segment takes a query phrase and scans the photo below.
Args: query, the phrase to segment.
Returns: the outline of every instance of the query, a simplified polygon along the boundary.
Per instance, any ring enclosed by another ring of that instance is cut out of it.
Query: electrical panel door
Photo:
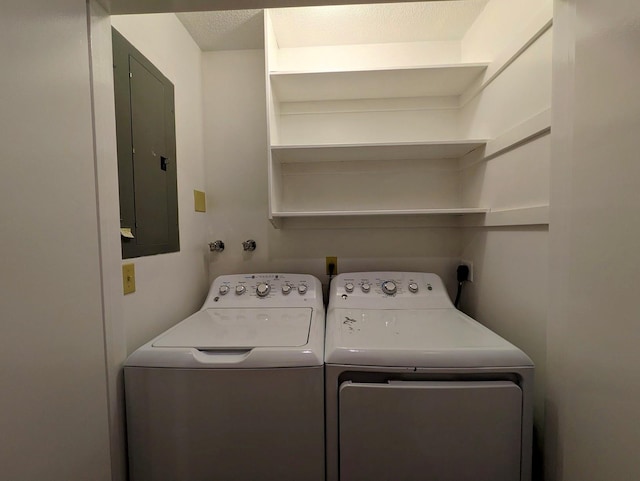
[[[174,85],[119,33],[113,29],[114,72],[120,197],[121,226],[128,234],[122,236],[123,257],[128,258],[175,251],[179,251],[175,132],[174,97]]]

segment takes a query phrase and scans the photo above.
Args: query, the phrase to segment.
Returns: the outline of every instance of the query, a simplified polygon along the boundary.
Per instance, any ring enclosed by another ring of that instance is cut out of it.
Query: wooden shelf
[[[492,209],[484,216],[480,219],[476,218],[465,218],[461,225],[465,227],[494,227],[517,226],[549,226],[549,205],[541,205],[539,206],[533,206],[504,209]]]
[[[480,228],[526,226],[549,226],[549,205],[542,205],[509,209],[469,208],[383,210],[339,211],[283,212],[274,212],[271,221],[276,228],[280,228],[285,225],[307,228],[311,227],[338,228],[369,227],[473,227]],[[384,223],[380,219],[387,219]]]
[[[487,140],[481,139],[471,140],[438,141],[430,142],[386,143],[354,144],[299,145],[292,145],[270,146],[273,160],[281,163],[304,162],[349,161],[366,160],[376,161],[383,160],[419,160],[442,159],[457,159],[487,144]]]
[[[491,210],[487,208],[442,208],[440,209],[409,209],[387,210],[366,210],[344,211],[335,210],[331,211],[297,211],[273,212],[272,217],[277,218],[302,217],[330,217],[353,216],[379,216],[402,215],[457,215],[480,214],[485,214]]]
[[[458,220],[463,216],[482,217],[488,213],[490,209],[484,208],[444,208],[440,209],[413,209],[379,210],[339,211],[315,211],[299,212],[295,211],[281,212],[274,212],[270,219],[274,227],[278,228],[295,226],[304,228],[315,227],[333,228],[350,227],[424,227],[428,226],[445,227],[456,227],[460,225]]]
[[[292,102],[359,99],[401,98],[406,97],[461,96],[487,68],[487,63],[468,63],[466,64],[425,66],[346,71],[270,71],[271,84],[279,102]]]

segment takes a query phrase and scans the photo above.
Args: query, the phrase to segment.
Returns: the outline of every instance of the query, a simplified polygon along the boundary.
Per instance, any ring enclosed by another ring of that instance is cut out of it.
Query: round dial
[[[354,288],[354,287],[353,283],[347,283],[346,282],[345,287],[346,292],[351,293],[353,292]]]
[[[366,283],[362,283],[361,287],[362,291],[366,293],[369,292],[371,287],[370,284],[365,282]]]
[[[229,291],[229,286],[225,285],[221,285],[219,289],[219,293],[222,295],[226,295]]]
[[[417,283],[413,282],[410,282],[408,286],[410,292],[415,293],[417,293],[419,288]]]
[[[259,283],[256,288],[256,292],[259,297],[263,297],[267,296],[270,291],[270,285],[266,283]]]
[[[235,289],[235,293],[238,295],[241,295],[245,293],[246,289],[246,288],[244,285],[238,284]]]
[[[299,293],[300,294],[302,295],[306,293],[307,291],[307,286],[304,284],[299,284],[297,289]]]
[[[394,281],[386,281],[382,283],[382,289],[385,294],[392,295],[396,293],[397,291],[397,287]]]
[[[292,289],[291,285],[287,284],[283,284],[281,289],[283,294],[286,295],[290,293]]]

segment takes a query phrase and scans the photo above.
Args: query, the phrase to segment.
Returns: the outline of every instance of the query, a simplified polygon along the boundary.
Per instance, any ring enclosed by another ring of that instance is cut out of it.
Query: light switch
[[[135,267],[133,263],[128,264],[122,264],[123,284],[123,291],[124,295],[135,292],[136,289],[135,284]]]
[[[196,190],[194,190],[194,199],[195,211],[198,212],[206,212],[206,196],[204,192]]]

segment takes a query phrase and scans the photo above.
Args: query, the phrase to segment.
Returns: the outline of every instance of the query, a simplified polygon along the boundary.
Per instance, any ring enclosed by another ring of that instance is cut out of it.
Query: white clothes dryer
[[[531,476],[533,383],[534,367],[530,358],[517,348],[454,307],[440,278],[436,274],[400,272],[364,272],[338,275],[332,282],[328,307],[325,348],[327,467],[327,481],[417,480],[460,481],[529,481]]]
[[[214,281],[202,309],[140,348],[127,359],[124,369],[130,476],[131,481],[252,481],[256,480],[291,481],[307,480],[324,481],[324,393],[323,358],[325,313],[320,282],[314,276],[291,274],[249,274],[220,276]]]

